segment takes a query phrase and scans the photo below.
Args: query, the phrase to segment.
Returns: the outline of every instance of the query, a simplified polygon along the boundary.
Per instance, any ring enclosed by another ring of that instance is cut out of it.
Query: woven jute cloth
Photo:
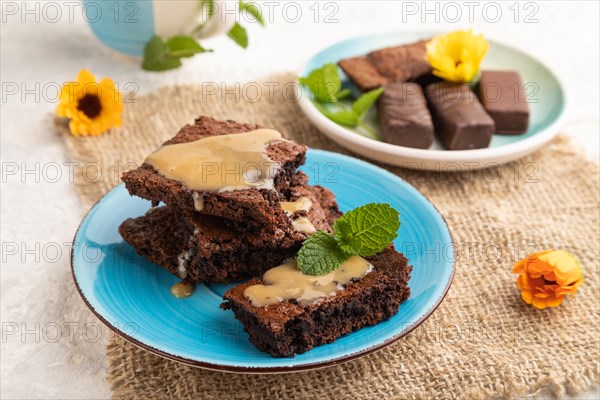
[[[107,378],[115,398],[134,399],[191,398],[196,399],[260,398],[363,399],[398,398],[512,398],[524,396],[557,396],[580,393],[599,381],[600,316],[599,253],[599,172],[597,164],[588,161],[563,137],[559,137],[541,150],[517,162],[480,171],[444,172],[422,172],[381,165],[415,186],[435,204],[449,224],[457,248],[456,273],[453,284],[445,300],[429,319],[409,335],[379,351],[359,359],[321,370],[287,374],[265,375],[230,374],[199,369],[169,361],[137,347],[116,336],[111,336],[107,351],[109,366]],[[183,86],[166,88],[126,104],[123,127],[96,138],[73,138],[62,124],[57,125],[78,165],[76,185],[83,202],[89,206],[118,183],[121,170],[140,164],[146,155],[198,115],[256,123],[285,132],[295,140],[313,147],[344,153],[349,152],[330,141],[307,120],[294,100],[292,76],[279,76],[224,91],[211,86]],[[513,262],[534,251],[555,248],[565,249],[578,257],[584,270],[585,281],[574,299],[552,309],[539,310],[522,302],[512,271]]]

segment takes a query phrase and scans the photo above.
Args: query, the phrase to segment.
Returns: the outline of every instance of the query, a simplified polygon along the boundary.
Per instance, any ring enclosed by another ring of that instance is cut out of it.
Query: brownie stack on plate
[[[286,139],[278,132],[232,121],[219,121],[209,117],[198,117],[192,125],[187,125],[148,158],[139,168],[125,173],[122,178],[130,194],[150,200],[153,206],[145,215],[125,220],[119,228],[120,234],[139,254],[190,284],[207,283],[231,283],[246,279],[260,283],[265,272],[295,257],[303,242],[309,235],[319,230],[331,232],[334,221],[341,215],[334,194],[324,187],[308,184],[308,177],[298,169],[305,161],[306,147]],[[248,283],[236,286],[226,293],[222,308],[233,310],[236,317],[243,323],[252,343],[258,348],[275,356],[289,356],[306,351],[314,346],[332,341],[341,335],[388,318],[397,312],[400,303],[409,297],[408,281],[411,269],[404,257],[391,247],[369,260],[372,270],[361,278],[350,282],[339,292],[315,304],[301,305],[293,299],[262,307],[255,307],[243,294]],[[233,164],[246,162],[245,152],[253,152],[257,142],[264,145],[261,153],[274,167],[265,186],[233,187],[226,184],[220,190],[191,189],[192,174],[185,172],[182,179],[175,179],[172,174],[184,164],[193,166],[194,174],[202,174],[209,165],[196,160],[216,152],[231,164],[223,167],[234,172]],[[170,154],[166,164],[156,161],[166,153]],[[263,142],[256,138],[259,134],[272,139]],[[248,143],[248,150],[239,145],[243,139]]]

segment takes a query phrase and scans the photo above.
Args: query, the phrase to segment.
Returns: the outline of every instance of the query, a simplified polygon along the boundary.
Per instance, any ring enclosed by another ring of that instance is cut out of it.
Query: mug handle
[[[236,15],[230,10],[226,9],[226,5],[227,1],[222,0],[220,1],[213,1],[215,6],[213,15],[208,15],[209,11],[206,5],[202,4],[200,12],[198,16],[198,25],[192,30],[191,35],[198,40],[216,36],[227,33],[232,29],[236,22]]]

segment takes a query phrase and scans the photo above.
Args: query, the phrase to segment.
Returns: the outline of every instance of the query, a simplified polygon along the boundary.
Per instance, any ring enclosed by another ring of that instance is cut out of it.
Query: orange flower
[[[92,73],[86,70],[80,70],[76,81],[68,82],[62,87],[56,112],[58,116],[68,118],[71,133],[76,136],[99,135],[111,128],[121,126],[121,114],[123,110],[123,101],[122,96],[111,79],[105,78],[98,83]]]
[[[567,295],[574,296],[578,288],[583,282],[582,270],[577,259],[573,255],[561,250],[545,250],[528,256],[514,265],[513,272],[520,275],[517,279],[517,285],[521,291],[523,300],[537,308],[555,307],[561,304]]]

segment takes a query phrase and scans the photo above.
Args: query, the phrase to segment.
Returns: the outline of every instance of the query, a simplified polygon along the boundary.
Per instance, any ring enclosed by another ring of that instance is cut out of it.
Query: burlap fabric
[[[389,347],[360,359],[322,370],[280,375],[237,375],[197,369],[160,358],[115,336],[111,337],[107,350],[109,363],[108,381],[116,398],[135,399],[189,398],[200,399],[257,398],[368,399],[391,398],[513,398],[532,394],[536,397],[578,393],[599,382],[599,326],[600,322],[599,249],[599,173],[597,164],[589,162],[561,136],[541,150],[517,162],[483,171],[454,173],[413,171],[384,166],[417,187],[439,208],[449,225],[457,246],[457,271],[452,288],[442,305],[421,327]],[[285,131],[297,141],[310,146],[345,153],[349,153],[325,138],[304,116],[296,103],[292,101],[291,76],[278,76],[258,84],[223,93],[207,86],[185,86],[168,88],[126,104],[123,127],[98,138],[73,138],[59,125],[73,157],[79,162],[77,188],[84,203],[89,206],[115,185],[121,169],[140,163],[148,153],[177,131],[179,127],[201,114],[255,123]],[[554,309],[538,310],[522,302],[512,272],[513,262],[533,251],[546,248],[561,248],[576,254],[584,268],[585,282],[575,298]]]

